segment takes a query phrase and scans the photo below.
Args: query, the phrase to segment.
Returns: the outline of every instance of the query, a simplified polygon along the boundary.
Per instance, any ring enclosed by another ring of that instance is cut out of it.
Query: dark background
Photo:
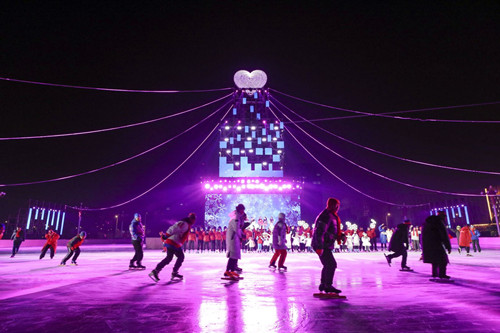
[[[0,77],[75,85],[129,89],[182,90],[233,87],[232,76],[239,69],[262,69],[268,74],[268,87],[296,96],[326,104],[374,113],[431,107],[500,101],[500,46],[500,4],[496,1],[425,2],[358,1],[332,2],[328,5],[309,2],[255,2],[168,1],[160,3],[125,5],[120,2],[89,4],[3,2],[0,6]],[[149,94],[106,92],[49,87],[0,81],[0,137],[64,133],[112,127],[168,115],[205,103],[228,93]],[[0,142],[0,184],[53,178],[97,168],[136,154],[173,136],[206,116],[223,103],[151,125],[106,133],[66,138]],[[396,155],[433,163],[483,170],[499,171],[499,124],[430,123],[369,117],[317,122],[320,126],[361,144]],[[148,189],[168,174],[192,152],[215,125],[218,118],[214,117],[179,139],[141,158],[98,173],[60,182],[0,189],[7,194],[0,199],[0,218],[13,224],[25,213],[30,199],[59,204],[105,207],[128,200]],[[98,225],[113,224],[115,213],[128,225],[134,211],[142,212],[153,231],[164,227],[166,221],[179,219],[191,210],[203,215],[203,197],[198,183],[202,177],[217,176],[217,138],[215,134],[188,163],[159,187],[144,197],[120,208],[97,213],[84,213],[84,227],[90,230]],[[421,222],[428,208],[404,209],[372,201],[354,192],[333,178],[287,137],[286,176],[304,179],[307,183],[303,197],[305,219],[313,219],[329,195],[342,200],[341,217],[364,223],[372,217],[382,222],[390,211],[393,226],[406,215]],[[395,179],[420,186],[455,192],[479,193],[486,186],[499,184],[498,177],[444,170],[415,165],[376,155],[350,145],[303,124],[305,129],[338,152],[364,166]],[[385,201],[410,204],[429,203],[434,207],[468,202],[479,222],[487,222],[485,198],[469,199],[414,190],[382,180],[356,168],[319,147],[289,123],[288,128],[336,174],[365,193]],[[424,112],[405,115],[423,118],[499,120],[497,105]],[[274,97],[307,118],[341,117],[350,113],[316,107],[273,93]],[[68,219],[73,224],[76,219],[74,212]]]

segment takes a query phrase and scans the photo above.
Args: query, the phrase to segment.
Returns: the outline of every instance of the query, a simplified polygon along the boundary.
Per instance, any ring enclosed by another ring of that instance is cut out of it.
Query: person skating
[[[11,258],[13,258],[18,252],[21,244],[25,239],[25,234],[23,229],[21,228],[23,227],[17,227],[13,232],[11,238],[13,241],[13,246]]]
[[[43,259],[48,249],[50,249],[50,257],[52,260],[56,252],[57,246],[57,241],[60,237],[60,235],[56,232],[51,229],[50,228],[45,236],[46,240],[46,242],[41,251],[40,258],[38,259]]]
[[[143,246],[145,233],[144,226],[142,223],[142,219],[141,214],[135,213],[133,219],[130,224],[129,229],[131,235],[132,243],[135,252],[133,258],[130,260],[129,269],[145,269],[146,267],[142,265],[143,253]],[[137,265],[134,264],[137,263]]]
[[[238,204],[235,210],[231,214],[231,219],[228,224],[227,235],[227,256],[228,260],[225,273],[224,274],[224,278],[237,280],[241,278],[238,273],[235,273],[239,270],[238,265],[238,260],[241,259],[241,248],[242,234],[245,227],[245,221],[247,217],[245,213],[245,206],[242,204]]]
[[[392,236],[389,245],[389,251],[395,252],[390,255],[384,255],[390,267],[392,259],[397,257],[402,256],[401,269],[403,271],[411,271],[411,268],[407,266],[407,252],[409,244],[408,237],[408,232],[409,222],[407,219],[405,222],[398,225],[396,230]]]
[[[446,273],[446,269],[448,262],[448,257],[445,251],[445,248],[450,255],[451,251],[451,244],[445,227],[442,220],[439,216],[431,215],[426,220],[422,232],[423,262],[432,264],[432,277],[435,278],[439,277],[441,279],[451,279]]]
[[[479,242],[480,232],[473,226],[471,226],[471,238],[474,252],[478,251],[480,254],[481,250]]]
[[[287,254],[286,239],[287,227],[285,221],[285,214],[281,212],[278,216],[278,220],[274,227],[272,235],[272,242],[275,252],[270,262],[269,267],[276,268],[276,262],[279,257],[278,265],[278,269],[281,270],[281,269],[286,271],[288,267],[284,266],[284,265]]]
[[[473,256],[469,253],[470,251],[470,245],[472,242],[472,236],[470,231],[468,225],[465,225],[465,226],[461,228],[460,233],[459,245],[462,250],[465,249],[467,254],[467,256]]]
[[[74,237],[68,242],[67,246],[68,252],[61,262],[60,265],[65,265],[67,261],[68,260],[72,258],[72,259],[71,263],[74,265],[78,265],[76,261],[79,256],[81,251],[80,248],[79,248],[84,241],[86,237],[86,233],[85,231],[81,231],[78,235]]]
[[[332,198],[328,198],[326,208],[318,216],[315,221],[312,239],[312,248],[318,255],[323,266],[321,274],[321,282],[319,286],[320,292],[334,293],[339,294],[341,290],[334,288],[333,283],[334,274],[337,267],[337,264],[333,255],[332,250],[334,246],[334,242],[341,242],[340,221],[338,214],[340,203],[338,199]]]
[[[177,258],[172,271],[171,278],[174,279],[181,279],[184,277],[178,273],[181,266],[184,260],[184,254],[182,246],[187,239],[190,230],[196,220],[196,213],[190,213],[187,217],[177,222],[169,228],[164,236],[164,241],[167,245],[167,255],[162,261],[157,264],[156,268],[149,273],[149,275],[155,282],[159,281],[159,274],[164,267],[170,263],[175,255]]]

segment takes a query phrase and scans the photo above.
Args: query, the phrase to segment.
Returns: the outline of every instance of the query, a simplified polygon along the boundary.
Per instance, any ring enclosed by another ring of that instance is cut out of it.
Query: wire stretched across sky
[[[108,128],[95,130],[85,131],[79,132],[58,134],[46,135],[33,136],[13,137],[6,137],[0,138],[0,141],[19,140],[38,139],[42,139],[64,137],[84,135],[100,133],[134,127],[152,123],[182,115],[199,109],[215,103],[232,96],[232,93],[222,97],[204,104],[174,114],[161,117],[141,122]]]
[[[351,160],[345,157],[329,147],[324,144],[312,136],[306,131],[296,124],[293,124],[303,132],[309,137],[324,148],[332,153],[338,157],[343,159],[349,163],[363,170],[376,176],[384,179],[410,188],[422,190],[435,193],[442,194],[457,196],[478,197],[484,196],[480,194],[462,193],[450,192],[431,189],[399,181],[376,172],[358,164]],[[277,108],[278,112],[279,110],[283,116],[290,120],[290,118],[280,110]],[[288,133],[291,133],[289,129],[287,129]]]
[[[286,127],[285,129],[290,135],[297,143],[300,146],[320,165],[333,176],[342,183],[356,192],[366,197],[375,201],[393,206],[406,207],[419,207],[428,205],[430,203],[414,204],[410,205],[406,204],[402,204],[388,201],[382,200],[365,193],[347,182],[341,178],[322,163],[295,137]],[[273,114],[279,119],[272,109],[270,109]]]
[[[127,89],[111,88],[95,87],[72,85],[62,84],[41,82],[37,81],[24,80],[12,78],[0,77],[0,80],[11,82],[31,84],[36,85],[67,88],[102,91],[115,92],[138,93],[152,93],[161,94],[184,93],[194,93],[211,92],[232,90],[233,88],[229,87],[223,88],[210,89],[188,90],[147,90]]]
[[[231,108],[230,107],[216,125],[210,132],[197,147],[194,151],[190,153],[188,157],[182,162],[172,171],[168,175],[151,187],[145,191],[138,195],[126,201],[111,206],[98,208],[82,208],[74,206],[65,206],[74,210],[87,211],[102,211],[120,207],[136,200],[140,198],[155,189],[169,178],[189,160],[203,145],[220,125],[225,117],[230,112]]]
[[[225,104],[209,115],[193,125],[182,132],[157,145],[137,154],[120,161],[98,168],[75,174],[41,181],[24,182],[8,184],[0,184],[0,187],[10,187],[32,185],[53,182],[65,180],[75,178],[77,177],[94,173],[110,168],[117,166],[134,159],[140,157],[161,147],[181,136],[204,122],[222,110],[226,106],[231,102],[226,102]],[[233,105],[229,108],[231,109]]]
[[[485,106],[492,105],[499,105],[500,101],[469,104],[450,106],[426,108],[409,110],[403,110],[384,113],[372,113],[349,109],[337,107],[315,102],[290,95],[271,88],[269,90],[299,101],[323,107],[356,114],[360,116],[370,116],[412,121],[427,122],[436,122],[459,123],[470,123],[493,124],[500,124],[500,120],[468,120],[446,119],[427,119],[395,116],[392,114],[412,113],[417,112],[438,110]],[[341,117],[335,117],[331,118],[323,118],[320,120],[326,120],[341,119]]]
[[[462,168],[448,166],[435,164],[416,160],[401,157],[387,153],[359,144],[327,130],[307,119],[291,109],[277,99],[273,97],[272,99],[291,112],[295,115],[301,118],[304,122],[308,123],[317,128],[328,134],[333,136],[343,141],[351,144],[366,150],[392,158],[407,162],[426,166],[457,171],[472,173],[485,174],[496,175],[500,175],[500,172],[478,170]],[[291,120],[289,121],[295,125],[301,121],[293,121]],[[277,107],[273,102],[270,103]]]

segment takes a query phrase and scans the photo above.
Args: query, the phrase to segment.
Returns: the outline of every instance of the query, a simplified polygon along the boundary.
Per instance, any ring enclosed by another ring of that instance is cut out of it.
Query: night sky
[[[308,2],[250,2],[168,1],[159,5],[145,4],[125,5],[120,3],[89,5],[8,2],[0,6],[0,77],[73,85],[130,89],[183,90],[233,87],[232,75],[239,69],[263,69],[267,74],[270,88],[320,103],[373,113],[464,104],[500,101],[500,4],[496,1],[426,2],[385,2],[349,1],[325,6]],[[229,91],[176,94],[140,94],[69,89],[0,81],[1,112],[0,137],[51,134],[90,130],[122,125],[172,114],[224,96]],[[0,142],[0,184],[33,181],[70,175],[119,161],[162,142],[207,116],[223,103],[217,103],[210,107],[151,125],[106,133],[66,138]],[[428,162],[473,169],[499,171],[499,124],[432,123],[365,117],[317,122],[322,127],[363,145],[396,155]],[[146,156],[102,172],[56,183],[1,188],[7,195],[0,199],[0,218],[5,220],[27,206],[28,199],[92,207],[104,207],[125,201],[143,192],[168,174],[194,150],[218,121],[221,113],[180,138]],[[348,158],[377,172],[408,183],[446,191],[478,193],[487,185],[500,185],[499,176],[455,172],[408,164],[362,150],[302,124],[314,136]],[[200,177],[217,176],[217,135],[213,135],[199,153],[155,191],[130,205],[108,212],[158,210],[186,204],[202,195],[198,185]],[[287,127],[335,173],[364,192],[387,201],[413,203],[453,200],[457,198],[408,189],[367,174],[320,148],[290,123]],[[330,176],[287,137],[286,172],[288,176],[304,177],[307,182],[320,181],[329,194],[351,203],[351,208],[361,210],[363,202],[372,202],[353,192]],[[405,114],[409,117],[480,120],[500,120],[497,105]],[[346,116],[350,113],[317,107],[282,96],[275,92],[273,96],[308,119]]]

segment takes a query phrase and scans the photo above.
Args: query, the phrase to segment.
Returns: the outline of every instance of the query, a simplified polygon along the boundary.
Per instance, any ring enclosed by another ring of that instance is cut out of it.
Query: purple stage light
[[[214,180],[207,180],[202,182],[202,188],[207,193],[215,193],[221,191],[235,193],[233,192],[244,193],[256,193],[263,192],[270,193],[293,192],[301,192],[303,185],[301,182],[295,181],[268,179],[224,179],[224,183],[228,185],[213,185]],[[222,180],[218,181],[222,183]]]

